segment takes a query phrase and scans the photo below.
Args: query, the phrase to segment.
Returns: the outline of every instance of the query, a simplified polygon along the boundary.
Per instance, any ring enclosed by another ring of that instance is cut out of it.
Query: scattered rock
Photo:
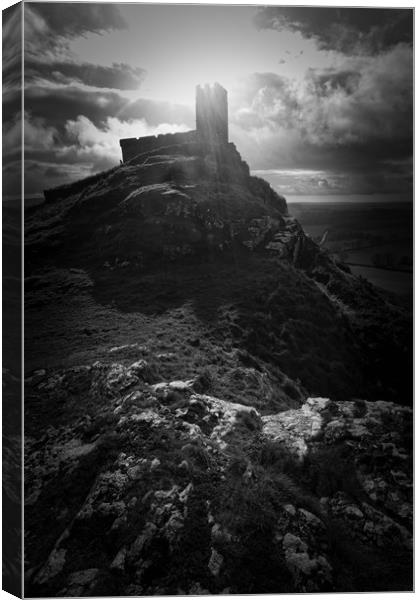
[[[127,553],[127,550],[124,546],[117,554],[112,562],[110,566],[111,569],[114,569],[119,571],[123,571],[125,566],[125,561]]]
[[[390,546],[409,556],[412,546],[411,483],[408,445],[412,414],[409,409],[389,403],[334,402],[326,398],[308,398],[301,407],[263,416],[253,407],[194,392],[191,380],[149,385],[141,379],[147,364],[141,359],[127,367],[117,363],[97,363],[91,368],[45,375],[49,394],[61,394],[63,389],[82,389],[86,402],[100,400],[101,412],[111,408],[112,437],[103,458],[93,460],[91,479],[77,506],[60,506],[60,519],[65,523],[71,513],[75,515],[62,537],[59,532],[54,548],[30,583],[51,596],[58,593],[88,595],[94,591],[100,572],[114,578],[134,574],[121,590],[125,595],[135,588],[143,594],[173,593],[178,589],[147,583],[156,565],[175,562],[180,548],[193,546],[196,559],[213,583],[198,581],[195,571],[182,590],[207,590],[219,593],[219,581],[233,593],[241,592],[240,582],[231,579],[236,553],[243,553],[247,530],[262,518],[253,502],[257,498],[264,516],[273,520],[265,543],[283,557],[295,592],[326,592],[336,590],[335,558],[330,542],[332,519],[347,531],[346,543],[360,542],[370,555]],[[26,503],[34,509],[53,485],[59,485],[64,473],[76,485],[86,477],[83,470],[95,451],[100,458],[105,432],[91,442],[91,418],[86,416],[76,427],[49,428],[41,441],[27,437]],[[92,531],[92,542],[113,549],[107,561],[94,569],[78,570],[86,542],[79,539],[79,530]],[[326,478],[329,467],[334,471],[333,485],[323,490],[320,498],[313,498],[313,491],[301,490],[302,482],[319,476],[319,468]],[[245,497],[249,491],[252,510],[248,513],[228,503],[238,488]],[[168,402],[165,392],[178,391],[181,402]],[[348,490],[346,455],[350,456],[352,489]],[[277,453],[294,466],[285,474]],[[275,454],[262,459],[256,450],[261,447]],[[284,493],[291,497],[280,504],[270,500]],[[254,382],[255,373],[251,368],[244,374]],[[246,526],[238,527],[238,519],[247,519]],[[71,573],[63,587],[63,573]],[[323,455],[325,464],[315,461]]]
[[[220,573],[224,561],[223,557],[218,551],[213,548],[211,550],[211,554],[210,559],[208,565],[208,567],[210,571],[214,577],[218,577]]]
[[[95,584],[99,569],[93,568],[75,572],[74,572],[67,577],[67,587],[58,594],[61,596],[78,597],[87,595],[91,591]]]
[[[47,582],[61,572],[65,564],[66,560],[66,549],[60,548],[54,548],[49,557],[46,563],[38,574],[36,578],[36,582],[41,584]]]

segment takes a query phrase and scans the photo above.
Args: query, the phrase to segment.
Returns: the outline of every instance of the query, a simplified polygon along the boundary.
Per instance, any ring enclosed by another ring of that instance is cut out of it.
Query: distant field
[[[413,280],[412,273],[407,273],[376,268],[374,267],[367,267],[351,266],[351,269],[354,274],[363,276],[375,285],[397,294],[407,295],[412,293],[413,285]]]
[[[319,242],[326,233],[324,247],[344,262],[350,264],[353,272],[364,277],[379,287],[398,294],[411,294],[413,285],[412,267],[413,263],[413,208],[410,202],[351,202],[341,201],[333,202],[329,200],[325,202],[292,202],[288,204],[290,213],[300,221],[306,233]]]

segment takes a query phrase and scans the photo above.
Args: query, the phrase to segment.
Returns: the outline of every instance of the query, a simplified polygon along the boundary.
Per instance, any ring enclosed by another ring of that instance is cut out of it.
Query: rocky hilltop
[[[26,400],[25,405],[27,594],[62,596],[411,590],[412,466],[411,318],[406,309],[334,260],[311,240],[288,212],[286,201],[263,180],[252,176],[233,144],[210,146],[193,142],[149,151],[110,171],[45,193],[47,201],[26,214]]]
[[[253,249],[274,240],[274,235],[285,227],[287,216],[286,200],[275,193],[265,180],[250,176],[248,165],[242,159],[233,144],[215,146],[212,151],[205,144],[191,143],[161,148],[141,155],[111,171],[77,183],[44,192],[49,206],[43,210],[44,215],[54,219],[48,232],[49,241],[63,252],[74,254],[74,245],[84,243],[83,252],[91,251],[97,260],[107,259],[112,264],[117,259],[128,265],[145,262],[149,264],[153,259],[172,260],[193,255],[207,255],[233,249],[239,245]],[[42,249],[48,249],[42,237]]]

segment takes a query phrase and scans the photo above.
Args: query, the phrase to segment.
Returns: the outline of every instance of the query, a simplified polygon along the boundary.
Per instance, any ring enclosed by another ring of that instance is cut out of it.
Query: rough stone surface
[[[409,560],[412,542],[410,442],[411,409],[386,402],[338,402],[324,398],[309,398],[300,408],[262,417],[255,408],[194,392],[190,383],[174,386],[183,393],[175,404],[168,403],[162,391],[172,384],[161,382],[149,384],[133,374],[133,366],[142,373],[143,363],[132,366],[96,364],[82,369],[87,404],[98,401],[96,414],[61,427],[50,427],[40,440],[35,437],[26,439],[27,554],[32,576],[28,584],[33,594],[100,595],[102,585],[112,585],[116,594],[164,594],[192,590],[198,593],[242,593],[246,584],[237,575],[244,552],[259,552],[258,543],[266,548],[281,591],[324,592],[343,589],[348,583],[340,583],[347,560],[338,558],[330,537],[339,533],[360,552],[379,557],[385,548],[393,547],[396,555]],[[75,372],[47,370],[31,382],[33,393],[45,394],[45,385],[58,401]],[[72,494],[60,494],[43,554],[38,552],[36,521],[52,505],[54,490],[68,486]],[[154,398],[154,409],[139,407],[140,397]],[[99,438],[92,424],[107,415],[108,425],[101,427]],[[237,505],[246,498],[250,508]],[[255,574],[261,568],[256,561]]]

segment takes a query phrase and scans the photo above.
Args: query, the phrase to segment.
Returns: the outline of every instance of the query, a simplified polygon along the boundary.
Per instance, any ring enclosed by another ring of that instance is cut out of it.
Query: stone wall
[[[168,146],[193,142],[197,141],[197,131],[193,130],[185,132],[162,134],[155,136],[154,135],[137,138],[128,138],[119,140],[122,151],[122,159],[124,163],[136,156],[145,152],[149,152],[158,148]]]

